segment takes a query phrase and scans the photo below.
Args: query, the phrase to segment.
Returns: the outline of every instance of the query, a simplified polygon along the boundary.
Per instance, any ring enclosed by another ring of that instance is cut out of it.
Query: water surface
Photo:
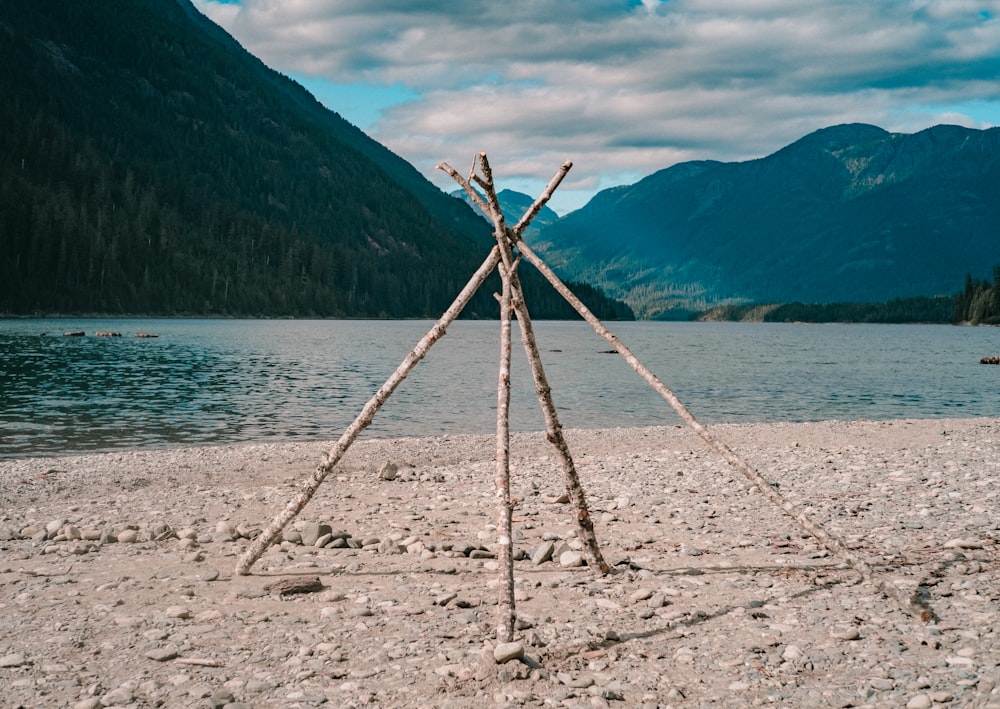
[[[224,443],[263,439],[336,439],[433,323],[429,321],[20,319],[0,321],[0,457],[184,444]],[[1000,329],[928,325],[823,325],[613,322],[610,327],[704,423],[1000,416],[1000,367],[978,364],[982,356],[1000,353]],[[498,323],[463,320],[454,324],[380,411],[366,436],[417,436],[495,431]],[[666,403],[583,322],[536,322],[540,350],[564,427],[607,427],[672,424],[680,422]],[[523,352],[515,340],[511,417],[513,430],[542,430],[544,426]],[[121,331],[122,337],[94,337],[96,331]],[[136,332],[157,333],[157,338],[134,338]],[[67,331],[85,331],[84,337],[64,337]]]

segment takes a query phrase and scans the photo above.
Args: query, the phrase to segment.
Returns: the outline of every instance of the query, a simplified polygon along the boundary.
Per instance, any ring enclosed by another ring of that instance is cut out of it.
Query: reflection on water
[[[336,438],[433,323],[419,321],[91,320],[0,320],[0,457],[127,447],[245,441],[269,438]],[[1000,368],[979,365],[979,357],[1000,352],[1000,331],[990,328],[919,326],[615,323],[611,329],[706,423],[723,422],[876,418],[1000,416]],[[411,436],[494,431],[498,350],[496,322],[459,322],[436,344],[378,414],[370,430],[379,436]],[[536,326],[545,366],[564,427],[603,427],[673,424],[679,421],[665,403],[583,323],[539,322]],[[516,346],[512,378],[512,429],[537,430],[544,428],[526,362]],[[94,337],[101,329],[122,332],[124,337]],[[157,338],[130,337],[143,330],[159,334]],[[63,337],[63,331],[86,331],[84,337]]]

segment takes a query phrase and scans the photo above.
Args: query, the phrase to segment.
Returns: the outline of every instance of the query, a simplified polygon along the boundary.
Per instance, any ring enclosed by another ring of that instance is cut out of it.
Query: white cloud
[[[317,0],[245,0],[239,5],[197,0],[198,7],[272,67],[291,74],[323,78],[333,83],[404,87],[415,98],[384,108],[378,122],[362,127],[447,189],[450,185],[432,169],[441,160],[464,165],[479,150],[489,151],[499,181],[541,187],[565,158],[577,163],[564,188],[566,205],[618,179],[632,180],[683,159],[744,159],[764,155],[813,130],[840,122],[859,121],[907,132],[943,121],[986,126],[1000,103],[1000,0],[853,0],[813,3],[794,0],[647,0],[640,1],[517,0],[453,3],[383,0],[328,3]]]

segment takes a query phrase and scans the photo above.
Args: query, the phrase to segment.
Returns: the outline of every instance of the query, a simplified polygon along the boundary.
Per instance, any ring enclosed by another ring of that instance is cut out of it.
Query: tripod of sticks
[[[551,197],[573,165],[565,161],[539,197],[512,228],[507,225],[499,203],[486,153],[476,155],[467,178],[444,162],[437,167],[451,176],[492,222],[497,243],[455,300],[366,404],[314,472],[303,483],[299,491],[243,553],[234,572],[245,576],[288,523],[302,510],[357,437],[372,422],[374,415],[459,314],[493,270],[498,269],[501,277],[500,310],[500,352],[497,397],[495,492],[497,514],[499,595],[496,620],[497,642],[513,642],[516,618],[512,544],[512,501],[510,493],[510,440],[509,421],[512,314],[517,316],[523,346],[527,357],[546,424],[546,436],[559,455],[568,497],[575,507],[579,535],[589,566],[602,575],[613,572],[601,554],[581,482],[564,436],[545,374],[517,270],[523,259],[532,264],[591,327],[621,355],[630,365],[712,449],[824,546],[849,564],[859,575],[924,623],[931,621],[931,612],[873,570],[870,565],[784,497],[745,461],[707,430],[674,394],[572,293],[539,256],[522,240],[523,232]]]

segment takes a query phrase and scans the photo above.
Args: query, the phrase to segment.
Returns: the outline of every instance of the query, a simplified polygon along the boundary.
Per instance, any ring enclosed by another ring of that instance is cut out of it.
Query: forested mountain
[[[534,203],[534,197],[513,190],[505,189],[497,193],[498,202],[506,220],[513,222],[508,226],[513,226]],[[547,206],[543,206],[525,231],[525,236],[530,238],[536,235],[546,226],[558,220],[559,216],[556,212]],[[463,190],[456,190],[451,194],[472,206],[476,213],[480,213],[478,206],[474,205]],[[488,222],[493,223],[486,215],[482,215]]]
[[[264,66],[185,0],[108,0],[85,2],[0,0],[0,309],[0,313],[215,314],[227,315],[389,317],[436,316],[448,305],[485,257],[492,242],[491,230],[469,207],[436,189],[411,166],[316,101],[303,87]],[[523,277],[537,317],[567,317],[572,311],[527,269]],[[495,286],[484,288],[466,312],[474,316],[496,317]],[[617,310],[600,292],[587,288],[588,303],[605,318]]]
[[[891,301],[903,297],[952,295],[968,273],[977,273],[1000,260],[1000,129],[977,130],[941,125],[913,134],[893,134],[875,126],[855,124],[821,129],[767,157],[742,163],[692,162],[674,165],[633,185],[602,191],[588,205],[543,229],[537,248],[564,274],[596,284],[629,303],[640,317],[679,317],[723,303],[839,303]]]

